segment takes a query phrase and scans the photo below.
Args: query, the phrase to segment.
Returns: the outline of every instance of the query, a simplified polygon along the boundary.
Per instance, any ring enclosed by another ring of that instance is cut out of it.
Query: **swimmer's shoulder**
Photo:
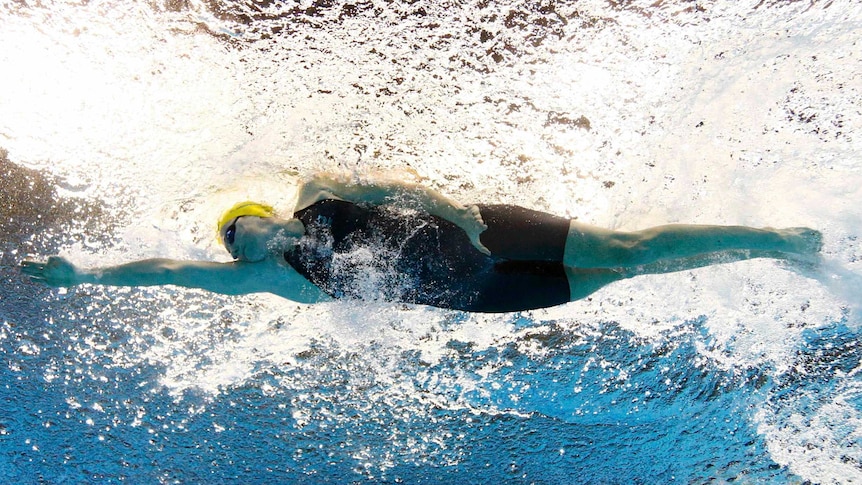
[[[324,200],[345,200],[338,194],[344,191],[344,187],[351,183],[348,177],[330,172],[320,172],[313,175],[299,186],[297,202],[294,209],[294,213],[298,212]]]
[[[235,263],[243,266],[245,284],[254,288],[254,292],[268,292],[296,302],[309,304],[332,300],[328,295],[298,272],[283,258],[274,255],[263,262],[247,263]]]
[[[285,291],[289,291],[292,296],[288,298],[301,303],[314,303],[330,301],[333,299],[320,288],[302,275],[283,258],[279,264],[287,278],[284,282]]]

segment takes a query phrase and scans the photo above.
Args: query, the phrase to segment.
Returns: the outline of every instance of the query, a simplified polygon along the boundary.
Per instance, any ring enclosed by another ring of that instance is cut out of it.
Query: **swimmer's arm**
[[[112,286],[148,286],[171,285],[205,289],[215,292],[229,294],[245,293],[243,284],[232,284],[239,273],[231,263],[221,263],[197,261],[182,261],[159,258],[142,260],[118,265],[94,268],[82,268],[76,266],[64,258],[57,256],[50,256],[46,262],[24,261],[21,265],[22,271],[36,281],[55,287],[68,287],[84,284],[94,284]]]
[[[330,174],[318,174],[300,188],[296,211],[300,210],[322,200],[333,199],[356,203],[383,204],[392,203],[400,203],[413,209],[420,210],[452,222],[465,231],[475,247],[486,254],[491,254],[479,240],[481,234],[487,227],[483,222],[478,206],[466,206],[432,189],[413,183],[392,180],[356,181]]]
[[[22,271],[36,281],[55,287],[69,287],[81,284],[95,284],[111,286],[149,286],[174,285],[189,288],[197,288],[228,295],[236,295],[263,292],[271,292],[292,300],[305,302],[320,301],[315,297],[306,295],[301,280],[293,287],[281,283],[285,280],[290,280],[289,275],[284,274],[286,268],[273,269],[267,264],[234,262],[226,263],[199,261],[183,261],[159,258],[142,260],[119,265],[96,268],[79,268],[64,258],[52,255],[46,262],[24,261],[21,265]]]

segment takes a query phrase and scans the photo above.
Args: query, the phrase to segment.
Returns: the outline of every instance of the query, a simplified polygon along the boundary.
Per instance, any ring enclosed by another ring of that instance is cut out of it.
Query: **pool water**
[[[0,474],[7,483],[711,483],[862,483],[862,390],[860,337],[862,164],[862,4],[852,1],[769,1],[351,2],[107,1],[93,2],[0,2],[0,359]],[[514,203],[610,228],[635,229],[671,222],[817,227],[825,233],[822,263],[806,266],[757,259],[616,283],[581,302],[519,314],[481,315],[372,301],[300,305],[269,295],[228,297],[177,288],[45,288],[25,280],[16,267],[22,258],[61,254],[82,265],[113,264],[146,257],[229,260],[214,238],[214,220],[237,199],[262,199],[288,211],[299,178],[319,170],[388,174],[425,183],[463,201]]]

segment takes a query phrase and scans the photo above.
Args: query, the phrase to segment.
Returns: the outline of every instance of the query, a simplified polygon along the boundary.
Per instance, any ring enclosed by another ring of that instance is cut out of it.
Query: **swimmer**
[[[118,286],[174,285],[232,295],[269,292],[303,304],[341,299],[378,299],[474,312],[510,312],[549,307],[581,299],[611,283],[643,274],[669,273],[724,262],[761,257],[811,259],[821,250],[821,233],[808,228],[762,229],[740,226],[668,225],[630,232],[608,230],[542,212],[511,205],[465,205],[418,184],[385,181],[357,182],[323,173],[302,184],[292,218],[281,218],[269,205],[243,201],[225,212],[216,225],[219,239],[234,260],[230,263],[152,259],[99,268],[80,268],[56,255],[43,262],[23,261],[20,268],[35,281],[58,287],[91,284]]]

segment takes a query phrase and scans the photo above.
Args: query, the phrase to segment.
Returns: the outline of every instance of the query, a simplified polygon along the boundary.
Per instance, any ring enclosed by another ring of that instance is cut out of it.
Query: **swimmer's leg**
[[[626,278],[642,275],[670,273],[691,270],[703,267],[761,258],[774,259],[787,259],[788,255],[782,252],[774,251],[764,251],[732,250],[732,251],[709,253],[703,254],[689,258],[670,260],[663,260],[645,265],[619,269]]]
[[[493,256],[510,260],[533,261],[562,261],[570,226],[570,219],[513,205],[479,205],[480,213],[487,228],[480,236],[481,241],[491,252]]]
[[[812,256],[820,250],[822,237],[818,231],[806,228],[794,228],[778,230],[767,228],[762,229],[740,226],[678,225],[668,225],[632,232],[613,231],[571,221],[566,243],[563,261],[565,266],[581,268],[624,268],[647,265],[665,260],[684,259],[715,252],[742,250],[788,254],[803,256]]]
[[[759,251],[738,250],[718,253],[708,253],[689,258],[664,260],[644,265],[610,269],[602,268],[586,269],[565,267],[570,289],[571,301],[575,301],[586,297],[610,283],[642,275],[661,274],[691,270],[702,267],[759,258],[782,259],[786,257],[786,253],[771,251]]]
[[[570,292],[570,301],[576,301],[585,298],[598,290],[611,283],[631,277],[620,271],[602,268],[588,269],[584,269],[564,267],[569,284]]]

